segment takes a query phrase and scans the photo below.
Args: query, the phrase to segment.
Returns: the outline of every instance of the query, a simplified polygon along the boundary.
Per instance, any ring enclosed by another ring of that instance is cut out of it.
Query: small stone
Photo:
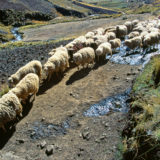
[[[36,133],[36,132],[33,131],[30,136],[32,137],[37,134]]]
[[[17,139],[19,140],[15,140],[17,141],[21,144],[25,142],[25,140],[23,139]]]
[[[47,144],[45,140],[41,142],[40,145],[41,149],[43,149],[46,145]]]
[[[89,140],[90,138],[90,132],[86,131],[85,131],[82,133],[83,139]]]
[[[95,141],[96,143],[100,143],[100,140],[96,139]]]
[[[46,120],[45,119],[44,116],[41,120],[42,122]]]
[[[109,123],[105,123],[105,127],[109,127]]]
[[[53,154],[53,152],[54,146],[52,145],[48,145],[46,149],[46,153],[48,156]]]
[[[117,106],[121,106],[121,103],[118,101],[116,101],[115,104]]]
[[[128,82],[132,80],[131,78],[126,78],[126,82]]]

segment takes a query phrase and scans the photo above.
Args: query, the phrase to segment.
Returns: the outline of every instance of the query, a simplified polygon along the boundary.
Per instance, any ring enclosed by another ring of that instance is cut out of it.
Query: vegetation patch
[[[0,93],[0,97],[1,97],[5,94],[9,92],[9,86],[7,84],[3,84],[2,86],[1,84]]]
[[[0,42],[7,42],[16,38],[14,36],[11,32],[11,28],[13,27],[9,26],[4,26],[4,25],[0,23]]]
[[[125,147],[126,145],[126,148],[124,152],[124,157],[126,160],[130,159],[131,160],[156,160],[160,159],[160,104],[160,69],[160,56],[158,55],[159,56],[152,57],[151,61],[147,64],[144,70],[139,77],[137,77],[133,86],[132,96],[132,100],[133,100],[130,106],[129,118],[130,122],[129,120],[127,127],[126,127],[123,132],[123,136],[124,140],[123,141]]]
[[[77,37],[79,36],[77,35],[72,35],[74,36],[70,36],[68,37],[62,38],[55,40],[45,41],[41,41],[27,42],[22,41],[10,42],[2,44],[0,44],[0,50],[7,49],[14,49],[16,47],[24,47],[31,46],[40,45],[44,45],[58,43],[65,41],[70,41],[76,38]]]

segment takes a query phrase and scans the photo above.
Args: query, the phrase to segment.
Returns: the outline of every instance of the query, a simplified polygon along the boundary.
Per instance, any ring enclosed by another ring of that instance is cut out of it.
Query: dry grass
[[[131,104],[131,123],[135,125],[133,127],[132,125],[131,135],[126,135],[129,137],[126,142],[127,148],[126,154],[131,155],[136,159],[134,160],[139,160],[139,158],[147,160],[149,160],[152,152],[154,152],[155,148],[160,145],[160,129],[159,131],[160,123],[160,84],[158,83],[157,83],[155,88],[155,79],[159,78],[160,68],[160,56],[156,56],[149,62],[151,63],[147,64],[142,74],[138,77],[137,78],[133,86],[133,101]]]

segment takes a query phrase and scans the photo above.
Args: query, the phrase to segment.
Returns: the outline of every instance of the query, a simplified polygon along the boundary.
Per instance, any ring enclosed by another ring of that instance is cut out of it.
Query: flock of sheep
[[[42,66],[41,62],[34,60],[22,67],[14,74],[9,77],[8,82],[10,88],[11,88],[9,92],[0,98],[0,126],[5,132],[5,124],[17,118],[17,116],[22,116],[22,111],[23,109],[22,104],[25,104],[30,96],[35,96],[39,89],[41,78],[42,80],[42,72],[45,76],[45,80],[50,80],[53,75],[58,76],[63,73],[69,68],[71,63],[75,63],[78,67],[82,66],[84,67],[94,63],[99,63],[105,60],[107,54],[111,55],[116,49],[121,47],[121,40],[124,39],[124,45],[133,50],[137,48],[149,48],[159,43],[160,39],[160,35],[159,31],[160,27],[160,23],[158,19],[154,20],[151,20],[139,22],[139,20],[129,21],[125,22],[124,25],[120,25],[103,28],[99,28],[95,30],[89,32],[85,35],[77,38],[65,46],[61,46],[49,52],[50,58],[48,58],[47,62]]]

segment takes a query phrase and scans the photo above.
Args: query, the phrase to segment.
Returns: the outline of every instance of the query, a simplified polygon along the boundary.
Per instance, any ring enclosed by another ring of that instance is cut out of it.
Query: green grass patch
[[[129,130],[130,134],[126,135],[127,137],[127,141],[125,141],[125,145],[127,145],[127,149],[124,155],[126,159],[130,159],[139,160],[143,159],[147,160],[154,159],[152,160],[157,160],[156,154],[155,153],[160,145],[160,82],[159,84],[160,78],[160,55],[159,55],[152,57],[151,61],[146,65],[144,70],[137,78],[133,86],[132,98],[133,100],[131,104],[130,113],[130,125],[129,123],[130,128]]]
[[[11,32],[12,26],[6,26],[0,23],[0,41],[3,42],[7,42],[14,39],[15,38],[13,34]]]
[[[5,94],[9,92],[9,86],[7,84],[3,84],[1,87],[0,92],[0,97],[1,97]]]

